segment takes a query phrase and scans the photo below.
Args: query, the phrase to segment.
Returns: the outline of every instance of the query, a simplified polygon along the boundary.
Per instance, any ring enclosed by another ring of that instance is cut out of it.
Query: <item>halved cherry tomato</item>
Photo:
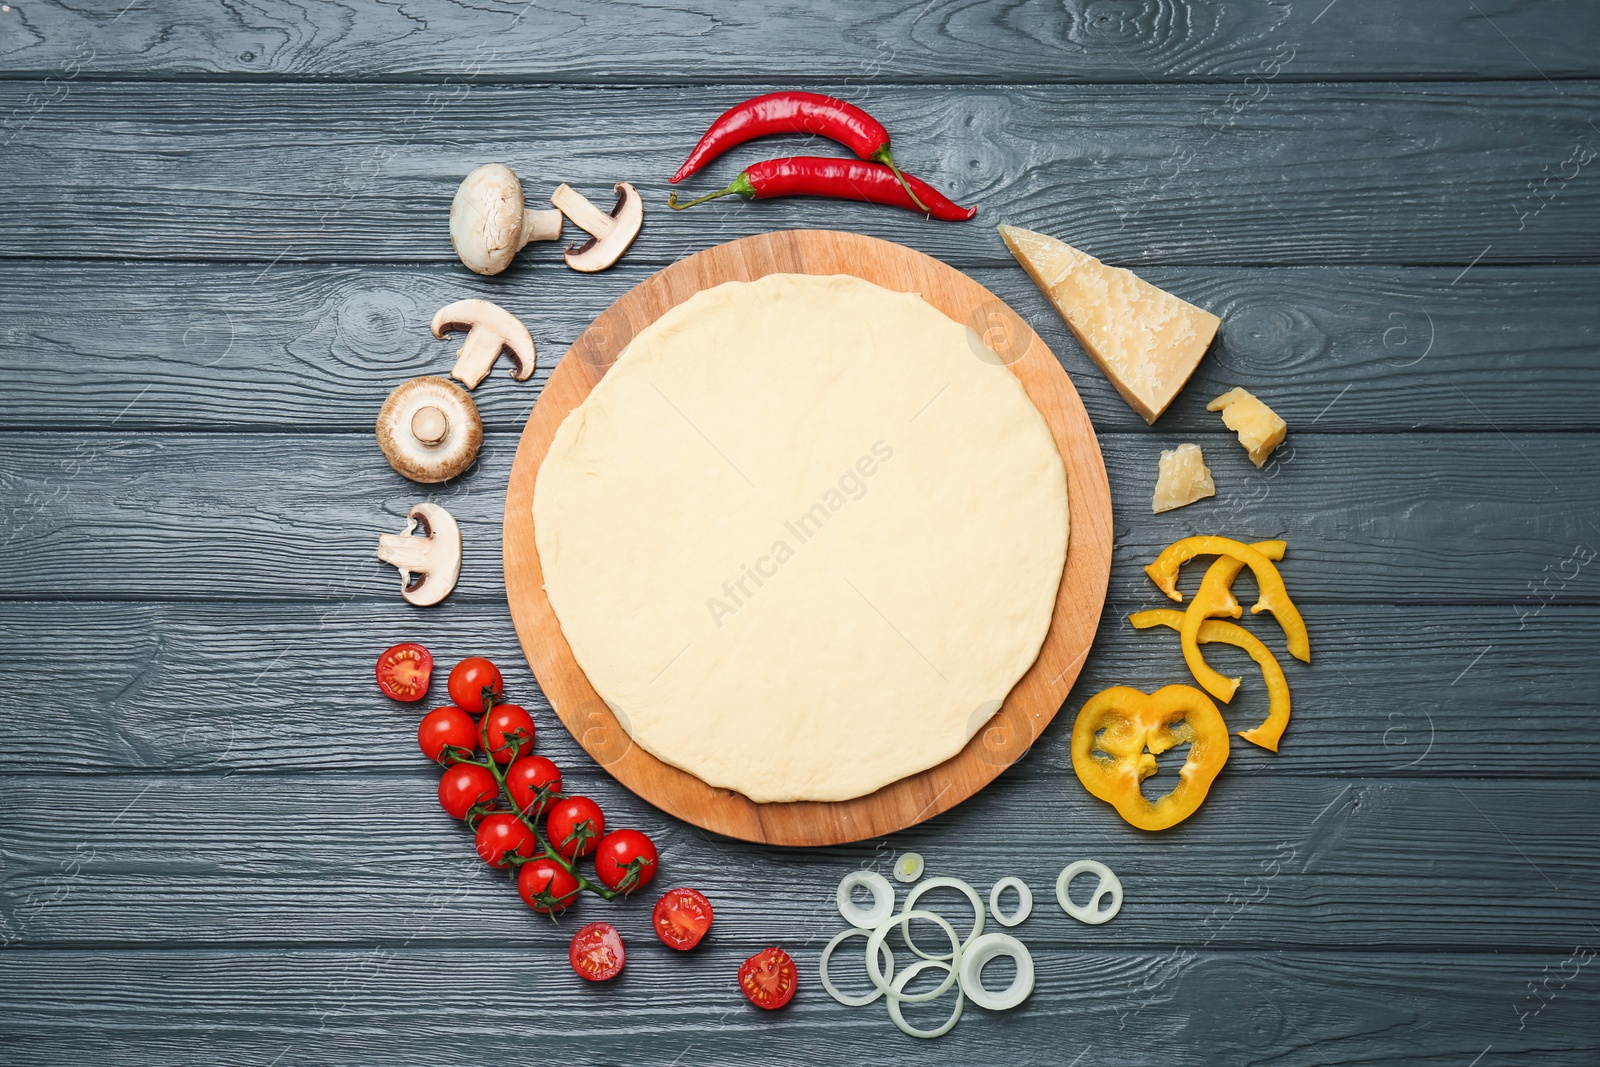
[[[478,853],[485,862],[497,868],[504,868],[509,863],[507,856],[513,854],[524,857],[532,857],[539,849],[533,832],[513,814],[498,812],[484,817],[480,822],[476,831],[475,842]]]
[[[762,1009],[773,1010],[783,1007],[793,998],[797,984],[797,969],[791,957],[781,949],[770,946],[748,959],[738,970],[739,986],[751,1003]]]
[[[447,685],[452,703],[471,714],[483,713],[483,690],[487,688],[492,690],[496,700],[503,691],[503,681],[500,671],[491,661],[480,657],[469,657],[462,660],[451,670]]]
[[[605,820],[600,808],[593,800],[581,796],[565,797],[552,805],[547,816],[546,833],[553,848],[569,859],[594,853],[600,838],[605,835]]]
[[[535,911],[546,914],[564,912],[576,899],[579,889],[577,880],[568,870],[546,855],[520,866],[517,879],[519,892],[526,903]]]
[[[520,740],[520,746],[515,751],[520,754],[531,753],[534,745],[535,727],[532,718],[526,710],[519,706],[508,704],[496,704],[484,717],[484,727],[490,752],[497,763],[509,763],[513,754],[512,740]]]
[[[376,665],[376,680],[381,691],[392,699],[403,702],[417,702],[425,697],[430,685],[433,659],[427,648],[415,643],[403,643],[390,647],[381,654]]]
[[[455,707],[448,706],[435,709],[422,718],[418,731],[418,743],[422,751],[431,761],[440,762],[445,746],[453,746],[464,750],[470,754],[476,749],[478,741],[478,727],[472,717]]]
[[[569,961],[577,974],[590,981],[606,981],[621,972],[625,961],[625,948],[619,933],[614,926],[606,922],[593,922],[581,928],[573,938],[569,948]]]
[[[595,854],[596,877],[608,888],[628,893],[647,885],[654,877],[658,864],[658,852],[649,838],[637,830],[623,829],[610,832],[599,841]]]
[[[440,804],[448,814],[457,819],[465,819],[474,804],[492,802],[499,796],[499,786],[487,768],[470,764],[455,764],[445,771],[440,780],[438,791]]]
[[[652,915],[652,924],[660,940],[669,947],[682,951],[695,947],[702,939],[712,924],[714,913],[709,900],[697,890],[685,887],[671,890],[662,896],[655,906]]]
[[[535,808],[535,803],[540,789],[549,786],[547,795],[560,793],[562,783],[560,771],[552,761],[540,756],[523,756],[512,763],[505,773],[505,784],[516,809],[532,816],[542,815],[553,801],[547,800]]]

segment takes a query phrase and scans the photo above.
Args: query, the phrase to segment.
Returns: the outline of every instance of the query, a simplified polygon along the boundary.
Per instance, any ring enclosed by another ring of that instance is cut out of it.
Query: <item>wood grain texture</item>
[[[1289,540],[1284,576],[1298,603],[1477,603],[1512,617],[1550,603],[1600,604],[1600,586],[1586,554],[1600,549],[1593,501],[1600,497],[1600,442],[1591,434],[1501,434],[1494,426],[1492,396],[1461,403],[1485,418],[1477,433],[1292,435],[1261,472],[1252,467],[1233,434],[1101,433],[1100,444],[1114,489],[1115,545],[1110,593],[1113,605],[1159,606],[1140,568],[1170,542],[1188,534],[1222,532]],[[465,563],[452,602],[504,602],[500,571],[502,498],[517,441],[507,433],[488,433],[477,466],[456,481],[432,490],[407,481],[384,465],[370,434],[118,433],[6,434],[0,480],[5,532],[0,561],[7,578],[0,599],[67,599],[311,601],[391,600],[399,577],[373,557],[379,533],[400,531],[410,504],[431,499],[451,511],[463,528]],[[1200,444],[1220,489],[1217,497],[1159,516],[1148,512],[1159,452],[1188,439]]]
[[[132,1064],[260,1063],[442,1062],[464,1054],[490,1062],[513,1062],[534,1049],[555,1061],[725,1065],[858,1062],[864,1048],[883,1063],[1002,1063],[1028,1067],[1059,1067],[1087,1050],[1112,1067],[1270,1063],[1286,1067],[1402,1061],[1422,1067],[1462,1067],[1491,1046],[1508,1063],[1587,1067],[1600,1050],[1591,1021],[1600,1009],[1600,984],[1571,980],[1519,1031],[1516,1009],[1530,1003],[1526,984],[1558,969],[1572,950],[1504,955],[1473,951],[1421,957],[1394,952],[1106,952],[1089,933],[1070,949],[1036,957],[1036,990],[1023,1007],[997,1017],[968,1007],[964,1022],[932,1048],[896,1032],[880,1006],[844,1011],[814,981],[819,944],[801,951],[802,987],[781,1018],[754,1018],[729,976],[742,957],[733,947],[667,959],[664,951],[631,955],[621,980],[598,995],[555,967],[561,959],[530,957],[529,939],[458,948],[405,946],[402,934],[382,943],[335,948],[207,949],[181,953],[98,950],[5,953],[0,959],[0,1009],[8,1023],[7,1058],[20,1065],[59,1063],[59,1048],[69,1044],[78,1055]],[[950,1005],[943,1001],[908,1018],[935,1026]],[[1218,990],[1228,992],[1229,1012],[1218,1012]]]
[[[395,597],[380,601],[256,604],[184,603],[10,603],[0,615],[0,685],[27,715],[0,717],[0,774],[156,772],[259,775],[285,772],[389,773],[415,770],[414,731],[420,710],[400,708],[379,697],[368,676],[379,648],[423,636],[444,667],[469,654],[489,654],[503,666],[511,694],[540,719],[540,751],[588,776],[591,760],[555,721],[522,658],[505,606],[448,601],[422,615]],[[1600,644],[1600,609],[1557,601],[1525,621],[1506,605],[1394,607],[1326,604],[1316,611],[1315,666],[1289,665],[1296,709],[1281,758],[1242,745],[1233,749],[1228,772],[1256,776],[1529,779],[1549,776],[1551,751],[1560,751],[1563,777],[1600,778],[1600,733],[1575,728],[1593,713],[1583,650]],[[1185,677],[1175,637],[1137,632],[1109,605],[1087,662],[1063,713],[1005,779],[1059,785],[1072,717],[1087,695],[1119,682],[1149,691]],[[1265,714],[1265,700],[1242,653],[1213,649],[1218,667],[1246,673],[1244,687],[1225,715],[1238,728]],[[329,744],[329,702],[360,721],[369,745],[350,747]],[[57,662],[77,665],[71,689],[26,665]],[[217,699],[216,689],[229,693],[271,692],[270,699]],[[1156,606],[1161,598],[1153,589],[1125,609]],[[1275,642],[1270,622],[1246,623]],[[437,676],[430,706],[447,700]]]
[[[731,790],[712,786],[638,746],[576,663],[545,590],[532,513],[535,481],[556,432],[640,332],[695,294],[730,281],[751,281],[773,274],[853,275],[893,291],[915,293],[959,325],[1005,321],[994,295],[963,274],[912,249],[838,231],[784,231],[717,245],[653,275],[622,296],[580,335],[552,373],[522,433],[506,493],[503,542],[506,594],[521,644],[547,698],[567,728],[611,775],[652,804],[701,828],[749,841],[792,846],[818,846],[875,837],[903,829],[965,801],[1025,752],[1054,716],[1081,669],[1099,622],[1111,560],[1111,497],[1099,444],[1078,395],[1054,356],[1014,313],[1009,313],[1007,364],[1042,417],[1064,464],[1072,528],[1051,620],[1038,656],[960,753],[937,765],[899,779],[865,796],[834,802],[756,803]]]
[[[703,127],[747,89],[668,88],[613,92],[536,86],[236,85],[77,82],[36,110],[41,83],[0,82],[0,112],[26,116],[7,144],[10,195],[0,201],[0,257],[225,260],[281,266],[297,262],[452,262],[446,215],[456,187],[472,166],[493,160],[513,165],[533,198],[564,180],[595,195],[621,178],[635,182],[646,201],[646,222],[629,262],[660,266],[715,243],[770,230],[823,225],[907,244],[963,268],[1011,263],[992,227],[1001,220],[1058,235],[1115,265],[1445,265],[1592,262],[1600,221],[1600,186],[1577,159],[1600,148],[1591,120],[1600,105],[1600,83],[1576,82],[1558,88],[1541,80],[1502,84],[1175,86],[961,88],[875,87],[869,104],[895,132],[896,157],[906,168],[982,211],[971,223],[949,224],[884,207],[813,200],[719,201],[683,213],[665,210],[666,181]],[[745,145],[710,167],[694,188],[712,190],[750,162],[800,147],[792,140]],[[547,245],[523,256],[554,262],[556,250]]]
[[[406,377],[447,372],[457,345],[433,340],[426,327],[436,309],[471,295],[501,302],[529,324],[542,353],[534,380],[517,386],[504,366],[473,395],[489,429],[517,431],[559,356],[605,307],[651,272],[627,261],[600,276],[583,276],[538,256],[499,278],[477,278],[455,263],[416,267],[303,265],[274,268],[204,264],[0,263],[0,374],[10,383],[0,401],[0,429],[40,429],[366,431],[390,386]],[[1295,434],[1421,430],[1482,431],[1486,412],[1502,432],[1600,429],[1600,411],[1591,399],[1600,388],[1600,330],[1588,306],[1600,285],[1600,267],[1480,267],[1458,280],[1459,268],[1148,268],[1144,277],[1224,317],[1219,340],[1156,430],[1165,433],[1217,432],[1220,422],[1204,402],[1243,381],[1285,416]],[[1092,364],[1046,300],[1014,263],[966,272],[1019,313],[1062,360],[1098,431],[1145,431],[1145,426]],[[1520,389],[1501,388],[1513,375]]]
[[[8,71],[37,74],[83,66],[99,75],[175,76],[221,74],[258,78],[476,78],[581,83],[744,82],[780,79],[806,85],[820,79],[925,83],[1179,80],[1246,77],[1277,49],[1293,50],[1295,78],[1568,77],[1600,74],[1589,42],[1600,29],[1593,7],[1578,0],[1461,5],[1442,0],[1394,5],[1378,0],[1264,4],[1241,0],[1148,0],[1110,5],[1083,0],[988,3],[903,0],[868,5],[831,0],[779,8],[706,0],[664,4],[641,0],[552,0],[530,8],[518,0],[418,0],[390,8],[335,1],[309,5],[269,0],[236,9],[192,1],[93,11],[51,0],[18,9],[0,54]]]
[[[960,806],[892,837],[799,852],[711,836],[651,808],[591,765],[567,762],[568,781],[603,804],[612,825],[637,827],[661,847],[663,883],[702,886],[714,902],[718,951],[750,953],[770,941],[817,950],[841,925],[833,892],[844,873],[865,866],[887,875],[898,851],[920,851],[933,873],[968,879],[984,893],[1001,875],[1020,875],[1033,889],[1036,915],[1018,930],[1040,960],[1084,946],[1091,934],[1061,912],[1052,894],[1055,877],[1071,860],[1091,855],[1109,863],[1125,885],[1124,911],[1091,936],[1096,945],[1133,951],[1185,943],[1229,950],[1333,949],[1554,951],[1596,941],[1588,924],[1600,924],[1600,901],[1574,896],[1600,877],[1600,842],[1585,830],[1600,781],[1426,782],[1373,778],[1265,779],[1229,765],[1202,809],[1176,832],[1154,836],[1132,828],[1084,791],[1060,757],[1045,779],[1007,774]],[[547,979],[559,974],[543,960],[563,950],[573,928],[555,929],[528,909],[504,876],[478,861],[470,835],[436,806],[435,771],[418,753],[409,771],[396,776],[203,774],[100,778],[63,790],[48,776],[0,778],[0,802],[16,816],[1,836],[8,860],[0,875],[0,941],[17,948],[351,945],[401,938],[428,944],[480,940],[525,942]],[[648,927],[655,889],[620,904],[584,898],[569,919],[613,921],[641,958],[657,948]],[[971,910],[958,894],[941,892],[929,899],[953,921]],[[108,814],[95,824],[73,818],[86,802]],[[760,872],[759,878],[729,879],[728,870]]]

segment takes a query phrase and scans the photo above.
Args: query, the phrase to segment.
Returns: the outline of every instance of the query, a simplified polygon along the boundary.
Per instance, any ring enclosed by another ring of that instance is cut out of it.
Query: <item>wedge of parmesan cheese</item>
[[[1173,450],[1164,450],[1160,455],[1158,479],[1152,502],[1153,513],[1160,513],[1182,507],[1201,499],[1215,496],[1215,488],[1210,469],[1205,465],[1200,447],[1191,443],[1183,443]]]
[[[1131,406],[1149,423],[1153,423],[1182,389],[1216,335],[1220,318],[1152,285],[1127,270],[1111,267],[1053,237],[1003,224],[997,228],[1010,251],[1049,298],[1093,360]]]
[[[1221,411],[1225,426],[1236,433],[1254,465],[1260,469],[1271,453],[1286,438],[1287,424],[1258,398],[1238,386],[1208,403],[1207,411]]]

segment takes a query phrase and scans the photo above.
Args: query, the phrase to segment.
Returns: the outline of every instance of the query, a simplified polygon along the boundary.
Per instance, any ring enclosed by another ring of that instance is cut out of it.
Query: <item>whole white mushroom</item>
[[[506,269],[518,251],[531,241],[552,241],[561,238],[563,215],[558,209],[527,210],[520,180],[513,170],[501,164],[486,164],[475,169],[463,180],[453,199],[450,215],[450,233],[453,246],[459,258],[469,269],[482,275],[495,275]]]

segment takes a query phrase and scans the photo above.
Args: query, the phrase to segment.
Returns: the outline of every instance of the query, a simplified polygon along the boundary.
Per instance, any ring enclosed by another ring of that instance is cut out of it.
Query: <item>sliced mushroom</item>
[[[510,168],[500,164],[488,164],[474,169],[462,182],[453,199],[450,215],[450,232],[452,244],[460,259],[470,270],[483,275],[495,275],[506,269],[518,251],[531,241],[552,241],[561,237],[562,216],[559,210],[527,210],[519,178]]]
[[[458,580],[462,554],[461,534],[456,520],[442,507],[428,503],[419,503],[410,508],[406,533],[379,535],[378,559],[398,567],[402,581],[402,594],[407,601],[419,607],[437,604],[449,594]]]
[[[618,200],[609,214],[603,212],[564,182],[551,194],[551,202],[571,221],[591,235],[590,240],[568,247],[564,257],[568,267],[581,272],[596,272],[613,265],[632,243],[642,226],[642,199],[631,183],[621,182],[614,185]]]
[[[476,457],[482,442],[482,421],[469,393],[449,381],[426,375],[407,381],[390,392],[376,420],[376,439],[392,467],[407,478],[424,483],[443,482],[465,471]]]
[[[435,338],[443,339],[450,332],[466,330],[467,335],[450,375],[474,390],[488,374],[502,350],[510,353],[516,365],[511,376],[518,381],[529,379],[535,369],[536,349],[528,330],[516,317],[494,303],[480,299],[464,299],[442,308],[433,318],[431,328]]]

